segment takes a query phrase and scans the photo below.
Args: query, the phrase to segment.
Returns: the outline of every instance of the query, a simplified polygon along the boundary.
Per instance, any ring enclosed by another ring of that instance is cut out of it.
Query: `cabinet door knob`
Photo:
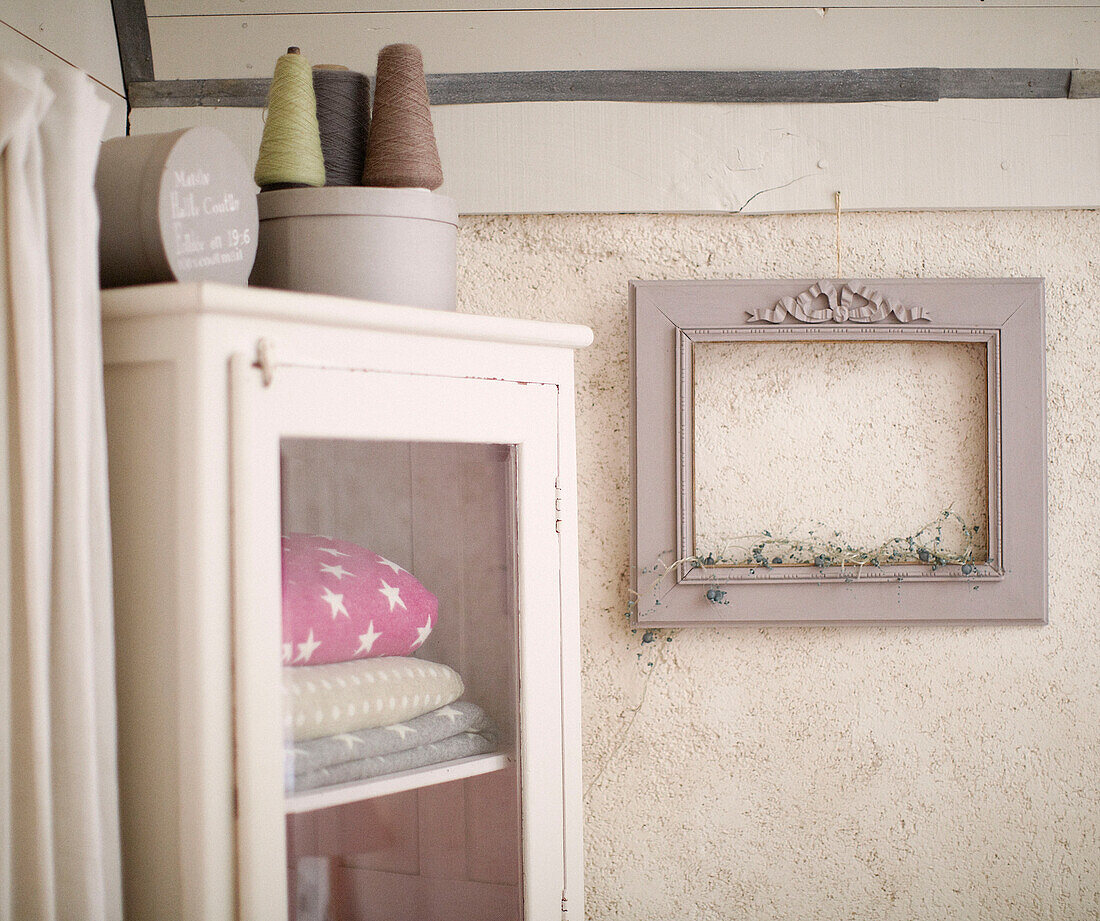
[[[275,347],[273,342],[266,338],[260,338],[257,343],[257,359],[256,364],[261,370],[263,386],[267,387],[271,385],[273,378],[275,366],[274,351]]]

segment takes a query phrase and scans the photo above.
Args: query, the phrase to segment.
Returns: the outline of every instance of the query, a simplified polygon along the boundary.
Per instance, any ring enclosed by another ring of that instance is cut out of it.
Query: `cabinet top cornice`
[[[384,304],[330,296],[202,282],[190,282],[127,287],[102,291],[102,314],[105,321],[188,314],[222,315],[378,331],[412,333],[450,338],[582,349],[592,343],[593,333],[587,326],[456,313]]]

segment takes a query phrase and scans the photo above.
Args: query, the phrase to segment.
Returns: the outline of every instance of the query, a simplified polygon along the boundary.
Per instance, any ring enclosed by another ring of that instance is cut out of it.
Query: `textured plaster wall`
[[[1100,214],[1093,212],[847,214],[842,220],[842,272],[854,276],[1045,276],[1047,285],[1050,583],[1049,626],[693,628],[646,645],[626,627],[629,477],[627,282],[630,278],[813,277],[836,273],[835,224],[826,216],[561,216],[464,218],[459,236],[462,310],[585,323],[595,328],[596,344],[578,356],[578,389],[587,905],[590,919],[669,921],[688,919],[1097,919],[1100,915],[1100,425]]]
[[[919,533],[946,553],[985,561],[988,547],[987,381],[984,343],[862,342],[721,342],[694,346],[693,397],[695,553],[751,563],[751,548],[765,531],[778,538],[812,542],[824,538],[833,544],[870,552]],[[980,540],[970,540],[965,527],[977,526]],[[959,518],[943,519],[948,510]]]

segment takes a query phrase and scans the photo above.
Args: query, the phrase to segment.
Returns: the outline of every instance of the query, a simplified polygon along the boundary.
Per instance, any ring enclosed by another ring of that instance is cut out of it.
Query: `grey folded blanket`
[[[484,711],[474,703],[458,701],[402,723],[301,742],[286,750],[285,773],[288,789],[299,791],[378,776],[493,751],[498,743],[498,733]]]
[[[404,751],[339,764],[294,776],[294,790],[303,791],[380,776],[494,751],[496,747],[496,741],[478,733],[460,733],[444,740]]]

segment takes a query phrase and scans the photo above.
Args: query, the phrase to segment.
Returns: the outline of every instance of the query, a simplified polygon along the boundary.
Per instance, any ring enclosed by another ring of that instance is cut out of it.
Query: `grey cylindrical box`
[[[424,189],[399,189],[368,187],[326,187],[277,190],[259,193],[260,233],[258,251],[250,282],[254,285],[343,296],[389,303],[445,310],[455,310],[456,277],[457,208],[453,199]]]
[[[208,280],[245,285],[256,251],[258,224],[253,181],[247,163],[227,136],[213,127],[196,127],[168,133],[122,137],[106,141],[101,148],[95,183],[100,216],[100,273],[102,287],[172,281]]]

